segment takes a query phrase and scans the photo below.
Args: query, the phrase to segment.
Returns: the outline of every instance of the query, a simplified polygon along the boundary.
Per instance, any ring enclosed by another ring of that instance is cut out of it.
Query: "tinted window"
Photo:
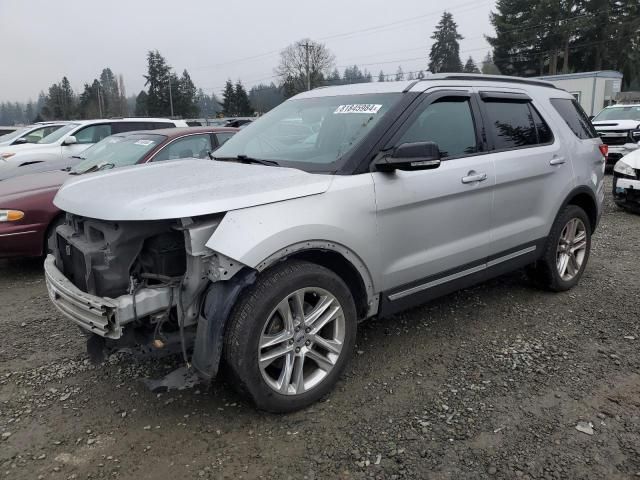
[[[217,138],[218,142],[218,145],[221,146],[225,144],[234,134],[234,132],[220,132],[222,133],[217,133],[215,134]]]
[[[157,161],[172,160],[186,158],[209,158],[208,153],[212,150],[210,134],[203,134],[199,135],[192,135],[178,139],[164,147],[152,160]]]
[[[149,129],[155,129],[174,128],[175,124],[170,122],[149,122]]]
[[[553,140],[553,135],[549,126],[548,125],[531,104],[528,105],[531,111],[534,123],[536,127],[538,138],[538,143],[542,144],[551,143]]]
[[[412,122],[397,144],[432,141],[438,145],[441,157],[453,157],[477,152],[476,134],[470,105],[468,99],[445,98],[434,103],[429,104]]]
[[[576,136],[581,139],[596,138],[598,136],[587,116],[577,101],[570,99],[551,99],[550,101],[553,106],[558,112]]]
[[[75,133],[74,135],[76,138],[78,144],[89,144],[96,143],[105,138],[111,135],[111,124],[100,124],[98,125],[92,125],[82,129]]]
[[[537,135],[531,111],[527,102],[503,101],[490,100],[485,102],[485,107],[488,118],[488,123],[494,139],[494,149],[501,150],[533,145],[538,144]]]

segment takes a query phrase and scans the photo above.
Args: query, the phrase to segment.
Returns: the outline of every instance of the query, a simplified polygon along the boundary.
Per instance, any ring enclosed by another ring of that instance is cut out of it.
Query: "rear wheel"
[[[542,258],[528,269],[528,273],[539,286],[555,291],[565,291],[576,285],[582,276],[589,257],[591,244],[591,228],[589,218],[582,208],[575,205],[568,205],[558,216],[550,232]]]
[[[260,276],[256,282],[241,298],[232,313],[226,337],[225,358],[237,380],[236,384],[240,390],[247,393],[259,408],[274,412],[287,412],[306,407],[318,400],[332,389],[346,365],[355,341],[356,329],[356,312],[354,302],[349,289],[335,273],[321,266],[306,262],[292,261],[273,268]]]

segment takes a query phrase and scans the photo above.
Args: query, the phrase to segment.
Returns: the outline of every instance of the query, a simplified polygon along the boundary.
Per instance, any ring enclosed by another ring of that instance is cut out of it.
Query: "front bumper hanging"
[[[46,283],[49,296],[55,307],[64,315],[85,330],[109,339],[119,339],[123,333],[123,326],[139,318],[166,310],[171,299],[171,287],[143,288],[137,291],[135,297],[135,311],[134,307],[134,298],[132,294],[127,294],[116,298],[100,297],[83,292],[64,276],[56,266],[54,255],[47,255],[44,266]]]

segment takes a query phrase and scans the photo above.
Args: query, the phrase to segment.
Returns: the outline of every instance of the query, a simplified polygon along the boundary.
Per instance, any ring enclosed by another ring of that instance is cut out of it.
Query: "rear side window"
[[[150,122],[149,125],[148,129],[155,129],[174,128],[176,124],[169,122]]]
[[[553,98],[549,100],[553,106],[565,121],[569,127],[578,138],[582,139],[597,138],[598,135],[586,114],[575,99]]]
[[[510,101],[490,99],[485,102],[485,109],[488,117],[488,121],[494,142],[493,149],[500,150],[534,146],[551,142],[553,137],[548,126],[534,108],[527,101]]]

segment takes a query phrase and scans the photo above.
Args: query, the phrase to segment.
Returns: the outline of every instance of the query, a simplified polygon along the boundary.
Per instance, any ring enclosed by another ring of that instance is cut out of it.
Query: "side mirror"
[[[27,140],[28,139],[24,137],[16,139],[13,143],[13,145],[20,145],[28,143]]]
[[[395,148],[391,155],[386,155],[375,162],[375,166],[378,171],[387,172],[391,172],[395,170],[402,170],[407,171],[422,170],[438,168],[441,162],[439,149],[436,143],[432,142],[416,142],[414,143],[405,143]]]
[[[589,121],[591,121],[596,117],[593,115],[591,115],[588,117]]]
[[[77,143],[77,140],[75,136],[69,136],[64,140],[63,145],[72,145]]]

